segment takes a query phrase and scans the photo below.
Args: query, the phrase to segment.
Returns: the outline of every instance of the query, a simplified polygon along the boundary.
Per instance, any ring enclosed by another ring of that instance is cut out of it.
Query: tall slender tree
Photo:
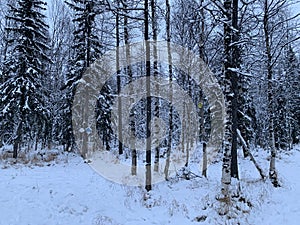
[[[169,86],[169,100],[171,104],[173,100],[173,83],[172,85],[173,77],[172,59],[171,46],[171,8],[170,1],[166,0],[166,28],[166,36],[168,51],[168,66]],[[167,144],[168,142],[167,149],[167,155],[165,169],[164,168],[165,179],[168,180],[168,176],[170,163],[170,158],[172,145],[172,141],[173,121],[173,109],[172,105],[170,105],[168,115],[169,120],[168,123],[168,129],[169,127],[168,133],[168,137]]]
[[[154,43],[153,50],[153,55],[154,59],[153,64],[153,71],[154,79],[156,79],[158,75],[158,64],[157,60],[158,56],[158,51],[156,46],[158,34],[158,26],[157,19],[158,21],[157,14],[157,1],[155,0],[151,0],[151,9],[152,35]],[[159,141],[156,137],[155,140],[155,144],[154,142],[155,148],[155,154],[154,167],[154,171],[158,172],[159,166],[160,150],[159,145],[160,139]],[[159,117],[159,98],[154,99],[154,115],[155,117]],[[158,124],[156,124],[155,127],[155,132],[158,132],[159,130]],[[159,92],[159,87],[160,86],[156,85],[155,90],[158,94]]]
[[[238,83],[239,79],[238,78],[238,70],[240,67],[240,58],[239,43],[238,45],[239,39],[238,14],[238,0],[233,0],[232,3],[232,31],[231,43],[232,41],[231,48],[232,46],[231,55],[231,63],[232,61],[231,70],[231,78],[230,76],[231,82],[233,95],[232,102],[232,141],[231,154],[232,158],[231,167],[231,176],[235,178],[239,178],[238,173],[237,150],[237,140],[238,118],[238,96],[239,98]],[[231,68],[226,68],[229,69]]]
[[[146,55],[145,59],[146,67],[146,98],[147,96],[146,103],[146,155],[146,183],[145,187],[147,191],[150,191],[152,188],[151,164],[151,122],[151,111],[150,84],[151,67],[150,60],[150,54],[149,33],[149,4],[148,0],[144,0],[144,37],[146,49]]]
[[[285,38],[289,35],[288,23],[293,17],[287,16],[285,12],[289,3],[285,0],[278,2],[271,1],[269,0],[265,0],[263,6],[263,35],[265,54],[265,59],[264,61],[266,69],[267,91],[268,115],[268,135],[269,141],[268,146],[270,150],[271,154],[270,164],[269,171],[269,175],[270,179],[275,187],[279,186],[275,163],[276,159],[276,147],[278,147],[280,134],[278,134],[278,130],[275,126],[276,118],[283,113],[275,113],[276,105],[283,105],[283,98],[277,95],[276,94],[277,90],[276,89],[277,84],[276,80],[280,80],[277,77],[278,72],[284,70],[276,64],[280,58],[283,54],[286,47],[291,43],[300,38],[300,37]],[[278,32],[278,27],[283,28],[283,31]],[[282,86],[282,83],[279,83],[279,86]]]
[[[120,62],[119,55],[119,49],[121,40],[121,36],[120,32],[121,28],[120,23],[120,16],[119,12],[120,4],[119,0],[117,0],[116,5],[117,3],[116,22],[116,60],[117,80],[117,92],[120,93],[121,89],[121,72],[119,69]],[[121,96],[118,95],[117,99],[118,105],[118,150],[120,155],[123,154],[123,138],[122,129],[123,125],[122,120],[122,101]]]
[[[231,161],[232,135],[232,106],[233,108],[232,101],[233,96],[232,83],[232,74],[230,68],[232,67],[231,63],[232,63],[231,51],[232,51],[231,47],[232,41],[232,0],[224,0],[224,17],[225,15],[224,22],[224,67],[225,79],[224,83],[225,87],[225,94],[226,112],[227,116],[225,126],[224,144],[224,148],[223,153],[224,151],[222,170],[222,193],[226,203],[230,202],[230,196],[229,187],[231,183]],[[228,208],[226,208],[224,213],[228,213]],[[225,206],[228,207],[228,204]]]
[[[125,69],[130,83],[134,82],[133,81],[133,72],[131,66],[131,60],[130,62],[131,53],[129,43],[130,45],[130,37],[129,32],[130,28],[128,14],[129,16],[130,11],[128,10],[129,4],[130,3],[126,0],[123,1],[124,13],[123,23],[124,37],[124,41],[126,48],[126,55],[127,65],[128,65]],[[130,142],[131,156],[131,174],[136,176],[137,172],[137,155],[135,139],[131,138]],[[132,112],[130,115],[131,120],[130,121],[130,122],[131,131],[133,135],[134,137],[136,133],[135,125],[136,126],[135,118],[136,114],[135,110],[132,110]],[[131,97],[130,100],[130,105],[133,105],[135,99]],[[134,93],[134,88],[132,87],[129,94],[133,95]]]
[[[74,16],[73,20],[75,27],[73,44],[72,47],[74,52],[74,56],[70,61],[71,66],[69,71],[67,77],[64,87],[62,87],[66,90],[65,101],[64,99],[65,105],[66,120],[65,123],[65,132],[67,143],[67,149],[74,147],[74,139],[72,129],[72,104],[76,86],[78,82],[87,68],[101,55],[102,46],[98,38],[95,20],[97,13],[98,9],[95,0],[73,0],[70,2],[66,0],[66,4],[74,11]],[[85,149],[81,149],[83,157],[87,156],[86,155]]]

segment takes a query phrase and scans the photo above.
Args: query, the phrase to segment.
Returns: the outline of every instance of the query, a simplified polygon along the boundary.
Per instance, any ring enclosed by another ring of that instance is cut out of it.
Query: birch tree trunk
[[[224,58],[225,56],[224,64],[225,82],[224,80],[225,89],[225,93],[226,113],[227,115],[225,123],[225,131],[223,148],[224,148],[223,156],[222,175],[222,190],[223,200],[226,204],[223,213],[226,214],[229,210],[228,208],[230,200],[230,194],[229,189],[231,182],[231,158],[232,136],[232,100],[233,96],[231,79],[231,75],[232,75],[230,70],[232,61],[231,57],[232,29],[232,0],[224,0],[225,19],[224,24]]]
[[[153,71],[155,82],[158,75],[158,64],[157,60],[158,56],[156,44],[157,42],[157,19],[156,10],[157,4],[156,0],[151,0],[152,22],[152,32],[154,44],[153,49],[153,56],[154,60],[153,65]],[[155,150],[154,171],[158,172],[159,168],[159,154],[160,156],[159,140],[157,135],[153,135],[155,136],[155,141],[154,145],[155,147],[156,145]],[[159,98],[156,98],[154,104],[154,115],[155,117],[159,117]],[[155,125],[155,133],[159,132],[159,126],[157,122]],[[156,93],[159,93],[159,85],[155,85],[156,91],[155,89]]]
[[[127,8],[128,8],[128,4],[127,0],[123,0],[124,16],[123,23],[124,21],[124,28],[123,26],[124,34],[124,41],[126,48],[126,62],[127,66],[125,69],[127,74],[129,78],[129,82],[132,83],[133,81],[133,75],[131,67],[131,60],[130,62],[131,53],[129,43],[129,38],[128,15],[129,12]],[[135,143],[135,139],[131,137],[130,141],[131,157],[131,175],[136,175],[137,173],[137,155]],[[135,111],[134,109],[132,113],[130,116],[130,126],[132,134],[135,136],[136,131],[135,128],[136,124],[135,123]],[[130,96],[134,95],[134,89],[133,86],[130,90]],[[134,102],[134,98],[132,97],[130,99],[130,106],[132,106]]]
[[[267,92],[268,94],[268,103],[269,125],[269,147],[271,151],[271,155],[269,171],[269,176],[271,181],[276,188],[278,186],[277,175],[275,164],[276,154],[275,140],[274,129],[274,108],[273,103],[274,105],[273,80],[272,82],[273,76],[272,60],[271,45],[270,39],[269,22],[269,17],[270,19],[269,10],[269,2],[270,1],[266,0],[264,2],[264,10],[263,23],[265,43],[266,53],[267,74],[268,88]]]

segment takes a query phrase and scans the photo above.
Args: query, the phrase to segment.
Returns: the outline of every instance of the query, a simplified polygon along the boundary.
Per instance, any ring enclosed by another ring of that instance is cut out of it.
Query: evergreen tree
[[[49,48],[47,44],[48,40],[47,26],[44,20],[46,16],[42,13],[45,9],[46,3],[40,0],[18,0],[15,6],[9,4],[9,16],[6,17],[11,21],[12,26],[6,27],[6,31],[10,33],[6,58],[4,69],[5,82],[1,83],[0,90],[2,102],[1,107],[1,121],[7,121],[1,123],[1,132],[9,132],[12,136],[12,140],[14,151],[13,157],[16,157],[23,143],[28,146],[34,138],[38,141],[37,135],[42,132],[48,116],[48,113],[45,101],[48,97],[44,87],[44,82],[46,75],[46,71],[47,65],[50,61],[47,56],[47,52]]]
[[[102,89],[99,97],[97,103],[97,112],[96,110],[97,116],[97,128],[99,132],[99,134],[102,140],[103,146],[104,146],[106,150],[110,150],[110,145],[113,135],[113,131],[111,125],[111,107],[113,103],[112,92],[111,88],[109,84],[105,84]]]
[[[70,61],[71,66],[69,71],[67,75],[67,79],[64,88],[66,93],[64,96],[64,106],[63,106],[65,114],[64,133],[64,139],[66,143],[67,147],[65,147],[69,150],[74,147],[74,139],[72,129],[72,103],[75,91],[76,86],[78,81],[82,76],[85,70],[100,56],[102,47],[99,40],[97,36],[97,31],[95,22],[95,18],[97,13],[96,1],[90,0],[74,0],[66,3],[74,12],[74,16],[73,20],[75,28],[74,37],[72,48],[74,52],[74,57]]]
[[[300,90],[300,73],[299,62],[293,49],[292,46],[288,46],[286,54],[286,65],[285,72],[284,81],[281,86],[283,91],[281,96],[284,96],[285,104],[282,108],[285,112],[284,117],[282,143],[284,147],[292,148],[291,144],[299,143],[300,133],[300,94],[299,96]]]
[[[74,38],[72,49],[73,48],[75,52],[75,56],[72,60],[72,68],[67,82],[71,82],[78,81],[81,77],[86,68],[90,66],[92,62],[96,60],[100,55],[102,47],[97,36],[97,31],[95,23],[95,19],[97,11],[95,1],[91,0],[73,0],[71,3],[67,2],[71,9],[75,11],[75,12],[73,21],[75,25]]]

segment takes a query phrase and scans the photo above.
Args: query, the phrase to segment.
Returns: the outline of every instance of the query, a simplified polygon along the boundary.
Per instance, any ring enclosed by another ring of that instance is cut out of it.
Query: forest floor
[[[76,154],[60,154],[54,161],[44,162],[30,162],[26,164],[0,161],[0,225],[53,225],[74,225],[78,224],[91,225],[127,225],[156,224],[160,225],[171,224],[177,225],[200,224],[252,224],[275,225],[279,224],[292,225],[298,225],[300,220],[300,146],[296,146],[292,151],[278,153],[277,166],[281,187],[273,188],[269,181],[262,181],[253,164],[247,159],[239,158],[240,180],[239,185],[233,185],[235,191],[239,190],[239,195],[231,199],[232,208],[226,217],[219,214],[222,209],[222,203],[216,197],[220,191],[221,167],[221,162],[216,162],[208,167],[208,179],[194,176],[189,180],[178,177],[173,178],[169,181],[153,185],[153,189],[148,195],[142,187],[131,187],[118,184],[108,181],[98,174]],[[268,165],[268,152],[260,150],[252,153],[267,175]]]

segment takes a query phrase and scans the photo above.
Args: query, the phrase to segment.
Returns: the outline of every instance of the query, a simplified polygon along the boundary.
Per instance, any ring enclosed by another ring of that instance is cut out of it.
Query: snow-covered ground
[[[270,197],[264,200],[264,204],[259,208],[254,210],[249,218],[249,224],[256,224],[273,225],[277,224],[292,225],[300,225],[300,145],[294,149],[291,154],[280,154],[280,159],[278,162],[277,167],[279,174],[279,176],[282,181],[282,188],[275,189],[272,193]]]
[[[218,214],[221,210],[222,205],[216,197],[220,190],[221,163],[215,163],[208,168],[208,179],[193,176],[190,180],[175,178],[168,182],[163,182],[153,186],[153,190],[148,195],[142,187],[130,187],[114,183],[105,179],[98,174],[78,156],[71,154],[62,155],[60,160],[55,163],[51,162],[37,165],[29,164],[25,165],[19,164],[10,165],[0,162],[0,225],[7,225],[12,224],[21,225],[25,224],[40,225],[45,224],[49,225],[56,224],[69,225],[83,224],[88,225],[92,224],[105,225],[176,224],[180,225],[197,224],[244,224],[258,224],[269,225],[283,224],[288,225],[299,224],[300,218],[300,152],[296,148],[288,154],[280,153],[277,166],[282,184],[281,188],[274,189],[268,181],[262,181],[252,163],[247,159],[240,158],[240,196],[233,200],[234,207],[226,217]],[[266,173],[268,164],[267,153],[255,153]]]

